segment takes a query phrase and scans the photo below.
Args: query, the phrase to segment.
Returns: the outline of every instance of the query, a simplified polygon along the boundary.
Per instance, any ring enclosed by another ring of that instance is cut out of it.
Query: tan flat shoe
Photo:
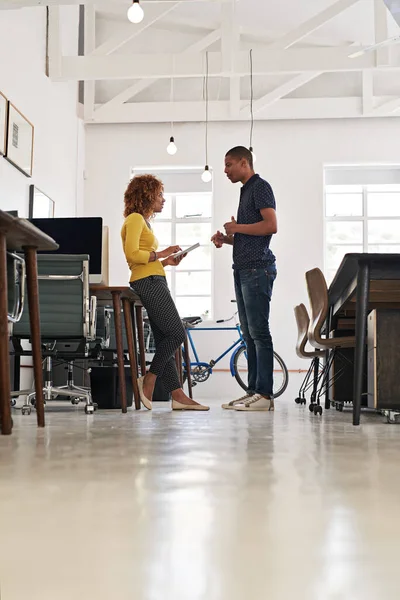
[[[208,411],[211,409],[207,406],[199,404],[189,405],[183,404],[174,400],[172,400],[172,410],[191,411]]]
[[[137,380],[140,398],[141,402],[146,409],[151,410],[152,410],[152,401],[147,398],[144,394],[143,389],[143,387],[144,375]]]

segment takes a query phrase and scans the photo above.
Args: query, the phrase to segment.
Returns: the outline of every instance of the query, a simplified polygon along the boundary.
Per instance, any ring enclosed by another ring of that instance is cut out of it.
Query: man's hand
[[[225,237],[223,233],[218,230],[212,237],[211,240],[211,242],[213,242],[216,248],[221,248],[225,241]]]
[[[163,266],[178,266],[183,259],[184,258],[188,255],[186,254],[184,254],[178,257],[175,257],[172,255],[162,261]]]
[[[232,215],[231,220],[231,221],[224,224],[224,227],[227,235],[229,236],[235,234],[237,231],[237,223],[234,217]]]

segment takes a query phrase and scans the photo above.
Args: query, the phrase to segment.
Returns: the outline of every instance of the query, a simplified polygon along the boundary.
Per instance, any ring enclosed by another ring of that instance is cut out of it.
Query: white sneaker
[[[244,403],[252,398],[253,396],[249,394],[247,394],[238,399],[222,405],[222,409],[233,410],[238,405],[244,405]]]
[[[234,410],[241,411],[265,411],[269,412],[274,411],[274,399],[269,399],[259,394],[255,394],[248,400],[241,404],[234,406]]]

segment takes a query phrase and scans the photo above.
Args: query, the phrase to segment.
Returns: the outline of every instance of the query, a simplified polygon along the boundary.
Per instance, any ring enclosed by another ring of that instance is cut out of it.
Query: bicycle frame
[[[194,327],[191,329],[187,329],[187,334],[190,346],[196,360],[190,363],[190,371],[194,367],[202,367],[212,374],[214,366],[218,363],[228,354],[237,347],[237,351],[233,352],[230,361],[230,370],[233,377],[234,375],[234,358],[237,352],[245,343],[240,329],[240,325],[237,324],[233,327]],[[220,356],[214,360],[210,360],[210,363],[201,362],[198,355],[191,333],[193,331],[237,331],[240,337],[224,352]],[[186,369],[186,363],[184,360],[183,364]]]

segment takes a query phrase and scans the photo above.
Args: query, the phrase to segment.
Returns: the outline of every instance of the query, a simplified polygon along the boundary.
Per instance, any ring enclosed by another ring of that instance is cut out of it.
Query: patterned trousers
[[[155,342],[156,352],[150,367],[150,372],[161,378],[167,392],[171,392],[181,387],[175,361],[175,352],[184,342],[186,333],[172,297],[165,277],[156,275],[144,278],[130,283],[131,289],[139,296],[148,315]]]

